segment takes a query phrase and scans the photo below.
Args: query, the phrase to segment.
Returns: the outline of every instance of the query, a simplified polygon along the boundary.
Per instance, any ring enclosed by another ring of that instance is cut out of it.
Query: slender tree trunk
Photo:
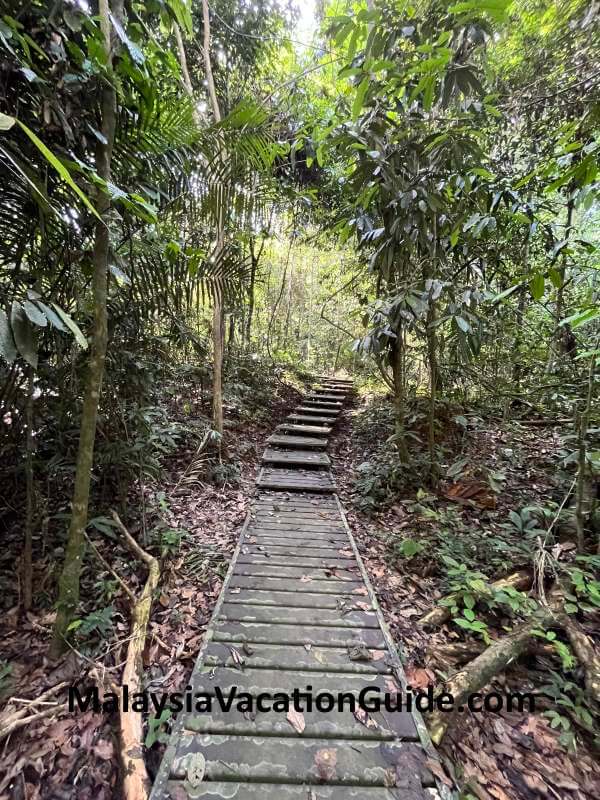
[[[53,655],[59,655],[64,649],[68,628],[74,617],[79,603],[80,581],[85,542],[84,534],[87,523],[89,498],[99,402],[105,365],[107,342],[107,284],[109,249],[108,213],[110,206],[110,199],[107,193],[100,192],[97,203],[97,209],[102,220],[96,224],[93,254],[93,271],[92,286],[94,313],[91,347],[80,427],[80,434],[73,494],[71,519],[63,568],[59,583],[59,590],[52,648]],[[112,85],[105,84],[102,95],[102,132],[105,143],[98,142],[96,153],[96,168],[99,175],[106,181],[110,180],[112,151],[115,136],[116,116],[116,93]],[[100,0],[100,19],[108,62],[112,55],[110,12],[108,0]],[[123,18],[123,0],[114,0],[113,5],[113,14],[120,22]]]
[[[223,412],[222,375],[224,344],[223,337],[223,320],[224,316],[222,292],[220,285],[215,288],[213,311],[213,356],[214,360],[213,371],[213,424],[216,431],[223,436]],[[204,33],[203,40],[204,61],[207,86],[214,119],[217,124],[221,121],[221,114],[216,92],[210,55],[210,43],[211,35],[209,9],[207,0],[202,0],[203,22]],[[225,210],[221,205],[217,210],[217,246],[215,256],[217,264],[224,250],[224,243],[225,229],[224,218]]]
[[[246,348],[250,347],[252,323],[253,319],[255,299],[255,285],[258,259],[255,252],[254,239],[252,238],[250,242],[251,269],[249,286],[248,287],[248,307],[245,334],[245,338]]]
[[[395,426],[396,442],[402,463],[409,463],[410,457],[405,438],[405,410],[406,402],[405,395],[404,350],[403,329],[399,327],[394,345],[392,349],[391,355],[394,392],[394,401],[396,421]]]
[[[585,497],[585,489],[588,473],[586,458],[586,439],[590,415],[592,407],[596,365],[596,357],[592,356],[590,363],[586,404],[580,416],[579,422],[578,459],[578,468],[576,490],[576,503],[575,514],[578,550],[581,555],[585,552],[585,523],[587,516]]]
[[[560,277],[560,284],[557,290],[557,297],[555,307],[555,314],[554,327],[549,344],[547,365],[546,366],[546,374],[550,374],[554,371],[558,358],[562,351],[561,344],[561,332],[560,323],[564,315],[564,290],[566,275],[566,255],[562,255],[561,260],[561,267],[559,271]],[[574,201],[570,198],[567,204],[567,212],[564,239],[568,241],[571,233],[574,208]]]
[[[34,484],[33,465],[34,440],[33,433],[33,406],[34,384],[34,374],[33,367],[28,367],[28,387],[26,411],[26,461],[25,465],[26,473],[26,509],[25,534],[23,556],[23,606],[26,611],[31,610],[33,597],[32,588],[32,546],[34,515],[34,496],[35,488]]]

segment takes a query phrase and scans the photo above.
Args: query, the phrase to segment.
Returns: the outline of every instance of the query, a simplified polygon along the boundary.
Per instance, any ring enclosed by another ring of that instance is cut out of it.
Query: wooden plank
[[[337,737],[349,739],[376,739],[381,741],[398,739],[413,740],[417,738],[415,726],[410,714],[402,711],[391,714],[372,712],[370,716],[376,724],[363,728],[350,709],[340,710],[336,708],[329,712],[304,710],[305,727],[303,734],[305,738]],[[226,713],[216,704],[211,711],[186,720],[185,730],[198,733],[239,735],[288,736],[293,735],[294,731],[285,715],[277,712],[258,712],[254,715],[245,714],[234,707]],[[293,646],[286,648],[270,645],[256,644],[254,653],[269,648],[290,657],[295,655],[304,662],[312,657],[303,647]],[[238,643],[211,643],[208,657],[211,665],[218,665],[221,657],[212,655],[212,650],[220,648],[223,653],[230,654],[232,649],[240,653],[240,659],[245,658]],[[323,660],[328,659],[333,660],[348,651],[334,648],[315,648],[315,654]],[[390,668],[385,667],[385,651],[372,651],[382,658],[379,662],[370,662],[374,665],[384,664],[380,669],[366,665],[356,664],[356,669],[370,669],[372,675]],[[255,656],[249,656],[245,663],[252,661],[268,664],[268,660]]]
[[[311,448],[317,450],[327,448],[327,440],[318,437],[298,436],[279,434],[274,434],[267,439],[268,443],[274,446],[278,446],[288,448],[299,448],[297,449]]]
[[[222,606],[219,619],[240,622],[267,623],[272,626],[283,624],[309,625],[317,619],[320,624],[349,628],[373,628],[378,629],[378,621],[374,612],[358,610],[352,610],[342,615],[339,610],[319,609],[317,614],[314,609],[286,607],[271,608],[260,605],[245,604],[234,604],[225,602]]]
[[[316,405],[328,407],[337,410],[342,410],[344,404],[343,399],[329,400],[325,400],[319,399],[319,395],[315,395],[314,393],[306,394],[302,399],[302,403],[307,402]]]
[[[295,408],[294,413],[312,415],[320,416],[319,415],[330,418],[333,422],[339,415],[339,411],[328,409],[321,407],[313,407],[304,405],[300,405]]]
[[[267,448],[264,452],[262,458],[262,463],[278,464],[285,465],[295,465],[311,467],[328,467],[331,463],[330,459],[325,453],[297,450],[288,451],[271,448]]]
[[[271,783],[215,782],[203,781],[200,787],[193,790],[193,800],[306,800],[310,798],[314,800],[398,800],[397,790],[377,787],[329,786],[312,786],[308,795],[306,786],[292,783]],[[167,783],[165,790],[169,798],[191,797],[184,788],[185,784],[180,781],[172,780]]]
[[[231,587],[242,587],[258,589],[272,589],[276,591],[285,591],[300,592],[306,589],[322,593],[331,593],[337,596],[350,595],[356,595],[357,590],[362,591],[363,583],[359,580],[341,582],[345,585],[340,585],[339,581],[328,579],[313,579],[308,576],[300,575],[294,578],[286,577],[269,578],[262,576],[241,575],[233,574],[230,583]]]
[[[238,560],[232,576],[257,577],[269,577],[291,579],[308,578],[312,580],[326,580],[338,585],[345,590],[350,583],[355,583],[358,579],[357,572],[348,568],[337,566],[333,569],[331,565],[319,566],[302,566],[286,564],[280,567],[274,568],[270,563],[243,563]]]
[[[301,424],[316,425],[320,424],[325,425],[333,425],[335,421],[335,417],[327,416],[315,416],[293,413],[287,416],[287,421],[288,420],[295,424]]]
[[[279,425],[276,429],[277,432],[284,432],[292,434],[319,436],[329,436],[332,430],[331,427],[326,426],[306,425],[287,423]]]
[[[310,739],[298,736],[292,728],[288,737],[269,737],[268,746],[263,738],[210,735],[202,736],[184,732],[178,741],[170,777],[184,780],[187,775],[187,756],[200,752],[204,757],[204,781],[235,781],[272,782],[275,777],[284,782],[320,786],[323,781],[317,754],[324,750],[336,750],[335,781],[338,785],[351,784],[367,785],[385,788],[390,782],[390,766],[406,758],[409,751],[417,763],[425,761],[425,755],[421,749],[409,742],[388,741],[383,745],[380,741],[369,739],[353,741],[350,747],[344,740],[330,739]]]
[[[265,643],[284,645],[300,644],[300,645],[344,647],[365,645],[368,649],[385,649],[387,645],[380,630],[373,628],[354,628],[318,625],[290,624],[273,625],[262,623],[241,622],[226,620],[219,620],[214,623],[212,638],[216,641],[233,641]]]
[[[260,472],[256,485],[261,488],[281,489],[293,491],[334,492],[336,487],[330,472],[320,472],[312,470],[290,470],[265,467]]]
[[[321,400],[328,401],[335,401],[340,399],[338,395],[330,394],[326,394],[318,393],[314,392],[309,395],[307,395],[305,399],[313,401],[317,401]]]

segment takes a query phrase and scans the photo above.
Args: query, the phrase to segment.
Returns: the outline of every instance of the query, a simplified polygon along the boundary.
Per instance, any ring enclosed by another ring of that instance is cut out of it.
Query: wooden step
[[[277,426],[276,431],[279,432],[284,432],[292,434],[323,436],[328,436],[331,434],[332,428],[328,426],[323,426],[303,424],[294,424],[290,422]]]
[[[311,425],[319,424],[328,425],[333,425],[336,419],[329,416],[316,416],[301,414],[296,414],[294,413],[287,416],[287,420],[295,424],[304,423]]]
[[[321,408],[328,411],[341,411],[343,407],[342,403],[329,402],[325,401],[325,402],[318,400],[310,400],[306,399],[302,401],[302,406],[309,406],[312,408]]]
[[[261,471],[257,482],[257,487],[300,492],[304,491],[329,493],[335,491],[336,487],[334,480],[329,472],[321,472],[313,470],[287,469],[263,467]]]
[[[327,440],[322,438],[304,436],[282,435],[274,434],[267,439],[268,443],[274,446],[278,446],[288,448],[297,448],[301,449],[306,448],[321,449],[325,449],[327,445]]]
[[[309,405],[300,405],[295,408],[295,413],[301,414],[314,415],[318,416],[321,415],[335,421],[341,410],[336,410],[319,407],[313,407]]]
[[[309,467],[329,467],[331,463],[330,458],[324,453],[299,450],[283,450],[272,448],[267,448],[264,452],[262,458],[262,463],[285,465],[291,466],[295,465]]]
[[[338,401],[341,399],[339,395],[331,394],[325,394],[314,392],[306,396],[305,400],[316,401]]]

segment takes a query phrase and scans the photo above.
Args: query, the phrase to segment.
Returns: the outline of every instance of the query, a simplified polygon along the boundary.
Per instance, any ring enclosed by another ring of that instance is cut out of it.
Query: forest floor
[[[479,653],[484,645],[450,622],[428,632],[417,621],[447,593],[446,571],[436,558],[444,547],[447,555],[495,579],[526,563],[523,532],[507,522],[510,512],[529,506],[544,506],[550,497],[560,503],[565,493],[565,476],[557,473],[555,466],[560,445],[559,431],[551,427],[531,426],[469,418],[469,433],[446,431],[455,448],[458,441],[466,467],[455,481],[441,482],[436,493],[420,491],[413,475],[408,477],[406,490],[378,513],[365,513],[364,508],[374,484],[368,482],[383,439],[373,424],[373,404],[345,412],[332,443],[333,470],[351,527],[394,639],[399,642],[409,684],[418,690],[442,681]],[[535,712],[465,713],[454,720],[439,752],[447,771],[466,797],[482,800],[538,800],[544,798],[595,800],[600,796],[600,765],[596,753],[579,744],[577,752],[567,752],[539,702]],[[561,665],[559,659],[532,656],[527,664],[518,664],[496,679],[493,689],[538,693],[541,685],[551,683]],[[401,541],[408,539],[418,544],[419,553],[405,555]],[[502,635],[502,624],[509,621],[500,617],[489,632],[492,638]],[[374,407],[391,412],[390,403],[377,402]],[[495,491],[480,477],[491,473]],[[572,550],[575,543],[562,539],[562,550]]]
[[[159,535],[150,539],[162,542],[160,596],[153,606],[144,658],[149,691],[176,692],[185,688],[215,604],[248,507],[266,438],[297,401],[298,393],[289,386],[274,382],[268,394],[226,407],[228,452],[233,466],[223,469],[218,486],[207,477],[207,457],[196,457],[197,440],[190,439],[169,456],[159,480],[143,483],[145,515],[140,512],[140,485],[130,488],[128,528],[138,536],[143,526]],[[48,713],[0,741],[0,800],[111,800],[118,796],[117,717],[90,711],[69,713],[65,688],[56,696],[57,706],[47,706]],[[101,698],[120,673],[129,636],[129,602],[112,582],[111,575],[97,561],[82,582],[82,599],[97,627],[56,665],[47,656],[54,613],[49,607],[22,615],[14,605],[0,621],[3,659],[11,668],[0,683],[0,720],[7,697],[33,699],[57,684],[78,684],[81,688],[97,686]],[[146,578],[142,567],[130,569],[131,555],[94,531],[93,540],[116,571],[126,576],[131,588],[138,589]],[[166,716],[162,722],[150,720],[146,739],[148,771],[152,777],[157,771],[168,735],[169,721]],[[195,415],[211,413],[196,396],[175,396],[170,403],[171,417],[184,423]],[[0,568],[6,586],[14,585],[14,571],[10,571],[20,547],[20,529],[8,540]],[[112,611],[103,628],[101,608],[98,613],[99,585],[103,603]],[[48,581],[38,568],[36,581]]]

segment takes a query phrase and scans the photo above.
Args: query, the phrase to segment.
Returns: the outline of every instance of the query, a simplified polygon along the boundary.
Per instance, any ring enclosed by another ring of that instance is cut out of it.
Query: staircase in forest
[[[255,712],[238,708],[236,699],[228,712],[220,708],[216,695],[231,699],[244,692],[255,698],[263,692],[293,696],[293,690],[358,694],[368,685],[393,694],[404,684],[402,668],[337,497],[326,450],[329,436],[351,390],[351,381],[324,378],[268,440],[257,482],[257,496],[245,524],[190,682],[193,692],[206,693],[214,702],[211,710],[192,710],[179,715],[152,791],[151,800],[195,798],[203,800],[415,800],[439,796],[425,758],[435,758],[420,718],[404,711],[319,710]]]

